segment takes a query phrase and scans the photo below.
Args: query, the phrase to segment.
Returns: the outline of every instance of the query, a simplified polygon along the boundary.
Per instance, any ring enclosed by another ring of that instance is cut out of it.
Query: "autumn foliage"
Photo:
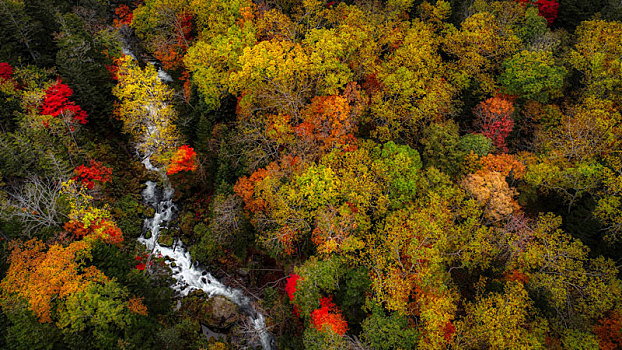
[[[192,41],[191,30],[192,32],[192,23],[193,17],[191,13],[183,12],[185,13],[174,14],[174,20],[176,33],[177,34],[167,40],[161,40],[154,51],[155,56],[162,62],[164,68],[168,70],[172,70],[183,67],[183,58],[188,48],[188,44]]]
[[[114,25],[119,28],[131,24],[133,19],[133,12],[127,5],[123,4],[121,5],[115,9],[115,14],[117,18],[114,19],[113,22]]]
[[[148,316],[148,311],[146,307],[143,303],[143,297],[139,297],[133,296],[135,297],[131,297],[128,301],[128,309],[132,312],[138,315],[144,316]]]
[[[297,274],[291,274],[287,280],[286,283],[285,290],[291,302],[294,298],[294,295],[298,281],[301,277]]]
[[[167,173],[169,175],[175,174],[182,171],[192,171],[196,170],[197,166],[197,157],[196,153],[193,148],[187,145],[183,145],[176,151],[171,160]]]
[[[355,130],[355,121],[353,117],[351,108],[346,98],[342,96],[323,96],[314,98],[309,106],[305,109],[303,113],[305,117],[304,121],[294,129],[297,136],[315,143],[323,150],[328,150],[337,145],[344,145]]]
[[[490,172],[498,172],[507,177],[511,175],[517,179],[521,179],[524,177],[526,170],[526,166],[518,159],[516,155],[503,153],[501,154],[490,154],[481,158],[479,161],[481,165],[481,169],[476,174],[483,175]]]
[[[325,331],[329,329],[340,335],[344,335],[349,328],[340,311],[332,301],[332,297],[323,297],[320,301],[320,308],[315,310],[311,313],[311,324],[319,331]]]
[[[554,22],[558,15],[559,5],[558,1],[552,0],[538,0],[536,3],[538,7],[540,15],[544,17],[547,21],[550,26]]]
[[[45,92],[44,102],[40,108],[41,114],[57,117],[61,115],[70,116],[75,123],[86,124],[87,122],[87,114],[80,106],[69,100],[69,99],[73,94],[73,90],[67,85],[62,83],[59,78],[56,83],[48,88]]]
[[[7,63],[6,62],[2,62],[1,64],[0,62],[0,79],[6,81],[12,79],[13,71],[13,67]]]
[[[514,189],[509,187],[504,175],[499,172],[493,171],[482,173],[470,174],[465,177],[462,183],[464,188],[481,204],[485,206],[485,212],[486,216],[494,220],[499,220],[516,211],[520,208],[514,198],[517,193]]]
[[[594,328],[594,332],[598,337],[600,350],[609,350],[622,349],[622,316],[618,313],[613,313],[608,317],[599,321],[599,322]]]
[[[96,183],[105,183],[111,180],[112,170],[111,168],[105,166],[100,162],[91,159],[89,166],[81,165],[77,167],[74,171],[74,180],[79,181],[85,186],[89,189],[93,189]]]
[[[503,151],[507,151],[506,138],[513,129],[514,123],[512,116],[514,109],[512,102],[500,96],[496,96],[480,103],[474,110],[476,118],[475,124],[483,135],[491,140],[497,149]]]
[[[88,236],[88,240],[99,240],[106,243],[114,245],[119,245],[123,240],[123,235],[121,230],[117,226],[115,222],[111,220],[100,218],[96,218],[88,225],[76,220],[70,220],[62,227],[75,239],[82,239]]]
[[[539,0],[535,1],[531,0],[519,0],[520,3],[529,4],[533,4],[537,6],[539,11],[539,15],[545,18],[550,26],[554,22],[558,15],[559,3],[555,0]]]
[[[55,299],[62,299],[79,292],[87,289],[90,284],[106,282],[108,278],[96,268],[91,266],[85,267],[83,261],[89,254],[89,245],[84,241],[77,241],[70,244],[66,247],[56,244],[49,246],[39,240],[33,239],[22,244],[14,246],[9,258],[10,266],[6,276],[0,285],[3,291],[3,299],[11,295],[16,295],[27,300],[30,308],[41,322],[51,322],[51,310]]]

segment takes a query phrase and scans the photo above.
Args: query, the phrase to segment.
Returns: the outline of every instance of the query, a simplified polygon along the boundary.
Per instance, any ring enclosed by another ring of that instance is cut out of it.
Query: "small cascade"
[[[142,193],[144,201],[155,209],[154,217],[145,219],[145,232],[150,230],[151,236],[146,239],[144,234],[137,240],[145,245],[152,255],[167,257],[166,263],[171,267],[173,277],[177,282],[171,287],[182,296],[187,296],[192,290],[202,290],[210,297],[218,295],[226,297],[237,305],[247,315],[258,334],[264,349],[272,349],[272,337],[266,328],[264,315],[256,312],[252,305],[250,298],[244,295],[240,290],[231,288],[222,284],[207,271],[192,261],[191,255],[181,240],[177,238],[171,247],[162,246],[158,242],[158,237],[161,229],[167,227],[176,209],[172,199],[175,190],[167,184],[162,190],[158,190],[158,184],[152,181],[146,181],[146,187]]]
[[[172,270],[172,276],[176,281],[172,288],[182,296],[187,296],[192,290],[202,290],[210,297],[219,295],[227,298],[233,302],[247,315],[259,337],[263,349],[269,350],[273,348],[273,338],[266,328],[265,317],[254,309],[249,297],[244,295],[240,290],[231,288],[222,284],[207,271],[192,261],[191,255],[181,240],[176,238],[171,248],[163,246],[158,243],[160,230],[167,227],[177,209],[173,201],[174,190],[171,186],[168,178],[165,173],[152,164],[149,156],[145,156],[142,162],[148,171],[159,173],[162,179],[163,188],[159,188],[158,183],[151,181],[146,181],[146,187],[142,192],[144,202],[155,209],[154,217],[145,219],[143,234],[137,241],[145,245],[151,255],[167,257],[166,262]],[[172,80],[168,74],[159,68],[158,75],[162,81],[166,82]],[[147,239],[144,233],[150,231],[151,235]]]

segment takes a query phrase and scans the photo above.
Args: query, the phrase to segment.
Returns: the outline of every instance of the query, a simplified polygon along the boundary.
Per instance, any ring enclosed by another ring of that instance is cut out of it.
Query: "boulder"
[[[238,306],[227,298],[222,296],[215,296],[208,299],[204,292],[200,291],[193,291],[188,296],[183,299],[182,304],[183,312],[197,321],[215,331],[225,331],[240,320],[243,316]]]
[[[241,315],[238,306],[228,299],[221,296],[215,296],[207,301],[205,307],[206,316],[205,323],[208,327],[218,329],[226,329],[228,328],[240,320]]]

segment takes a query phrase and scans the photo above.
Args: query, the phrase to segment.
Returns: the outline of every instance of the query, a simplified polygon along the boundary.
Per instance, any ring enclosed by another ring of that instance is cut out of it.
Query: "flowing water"
[[[176,207],[172,200],[174,192],[165,173],[151,164],[149,157],[145,157],[143,163],[148,171],[159,173],[164,185],[160,187],[156,182],[146,181],[146,187],[142,193],[144,201],[155,209],[154,217],[145,219],[143,234],[137,241],[144,244],[152,256],[160,256],[167,257],[166,262],[172,270],[172,276],[177,282],[171,287],[182,296],[186,296],[193,290],[202,290],[210,297],[218,295],[226,297],[233,302],[247,315],[252,326],[259,337],[262,348],[269,350],[273,348],[273,338],[266,328],[264,316],[253,308],[250,299],[239,290],[228,287],[222,284],[207,271],[192,261],[191,255],[180,239],[176,239],[171,247],[162,246],[158,242],[158,237],[161,229],[167,227],[173,217]],[[159,68],[158,75],[162,81],[166,82],[173,79]],[[149,230],[151,234],[149,238],[145,238],[145,234]]]

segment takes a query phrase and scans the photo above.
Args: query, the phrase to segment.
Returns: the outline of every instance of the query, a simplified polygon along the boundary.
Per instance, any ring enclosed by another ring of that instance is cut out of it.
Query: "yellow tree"
[[[243,96],[240,104],[246,106],[252,106],[249,112],[256,108],[268,109],[294,117],[298,116],[307,99],[311,97],[313,77],[311,73],[309,57],[301,44],[283,40],[260,41],[256,46],[244,48],[243,52],[239,59],[241,69],[230,74],[230,92],[242,92]]]
[[[229,74],[241,67],[239,62],[243,49],[254,45],[257,41],[257,36],[254,24],[254,15],[252,2],[247,0],[237,1],[210,1],[194,0],[189,3],[196,20],[198,39],[189,49],[184,59],[185,66],[193,75],[192,79],[202,94],[208,107],[215,109],[220,106],[220,99],[229,92]]]
[[[441,120],[452,112],[452,98],[454,89],[445,77],[446,69],[438,51],[441,38],[435,34],[433,26],[415,19],[409,28],[403,29],[401,36],[394,44],[395,48],[388,56],[386,61],[382,62],[377,69],[375,76],[382,89],[371,97],[371,118],[365,121],[373,126],[373,134],[383,141],[401,139],[410,140],[421,132],[424,126],[433,121]]]
[[[590,325],[591,320],[602,317],[620,303],[622,296],[622,284],[617,277],[618,271],[613,261],[601,257],[588,258],[589,249],[578,240],[571,237],[560,229],[561,219],[549,213],[540,215],[534,223],[508,233],[510,258],[508,262],[508,269],[521,271],[527,278],[526,289],[546,302],[557,315],[558,319],[557,327],[564,328],[570,323],[586,326]]]
[[[138,62],[129,56],[125,56],[119,61],[118,83],[113,90],[114,95],[120,100],[115,109],[115,114],[123,123],[123,130],[132,136],[142,157],[148,157],[153,156],[153,160],[164,163],[176,146],[178,139],[178,133],[174,124],[176,113],[170,103],[174,92],[158,78],[158,73],[152,65],[147,65],[144,69],[139,67]]]
[[[466,305],[466,317],[458,323],[459,344],[467,348],[506,349],[518,349],[539,348],[543,347],[547,329],[545,321],[540,323],[534,316],[533,303],[529,298],[527,291],[521,282],[510,281],[506,283],[503,293],[494,293],[478,296],[475,302]]]
[[[509,26],[504,26],[496,16],[489,12],[478,12],[469,17],[462,22],[460,30],[454,29],[449,31],[445,38],[444,45],[444,50],[454,56],[456,60],[452,67],[455,73],[453,82],[460,87],[464,88],[470,85],[472,79],[478,83],[481,92],[490,93],[497,89],[497,85],[494,79],[495,72],[499,69],[501,62],[510,55],[518,50],[520,40]]]
[[[615,21],[609,22],[601,20],[584,21],[576,30],[577,43],[570,56],[570,62],[572,66],[585,74],[586,92],[588,96],[605,99],[610,98],[618,104],[622,103],[622,46],[619,39],[622,35],[622,23]]]

